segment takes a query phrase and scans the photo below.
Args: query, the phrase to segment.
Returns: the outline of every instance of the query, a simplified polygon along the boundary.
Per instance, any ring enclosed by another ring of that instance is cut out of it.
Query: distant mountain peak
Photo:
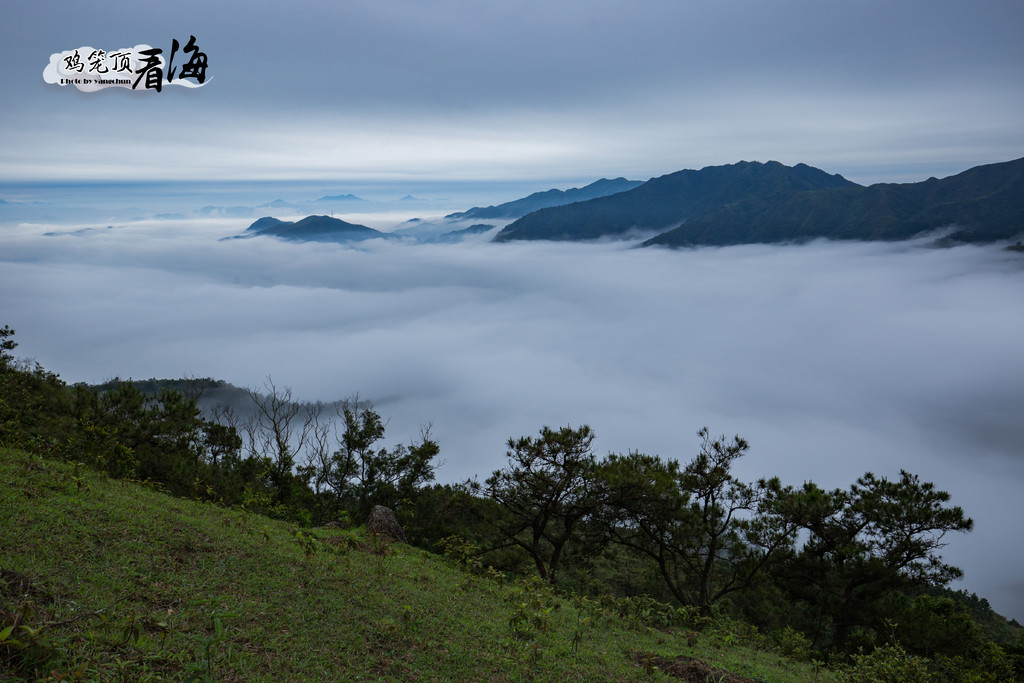
[[[388,236],[386,234],[363,225],[349,223],[343,220],[324,215],[312,215],[295,222],[286,222],[273,217],[263,217],[254,222],[246,229],[246,233],[261,236],[273,236],[294,241],[324,241],[347,242]]]
[[[350,202],[354,201],[363,202],[368,200],[366,200],[353,194],[346,194],[342,195],[332,195],[324,196],[316,200],[318,202]]]
[[[294,208],[294,205],[282,199],[276,199],[272,201],[264,204],[259,205],[257,208]]]
[[[273,217],[267,216],[259,219],[252,223],[246,230],[246,232],[251,232],[258,233],[275,226],[286,224],[287,225],[292,225]]]

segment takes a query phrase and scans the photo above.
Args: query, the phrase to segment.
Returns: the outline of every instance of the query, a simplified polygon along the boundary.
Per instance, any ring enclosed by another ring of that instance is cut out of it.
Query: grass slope
[[[760,681],[836,681],[834,674],[741,644],[742,633],[659,630],[626,622],[589,600],[555,598],[541,588],[468,573],[447,560],[415,548],[363,540],[351,547],[358,533],[319,528],[308,532],[242,511],[170,497],[139,484],[108,479],[90,470],[0,447],[0,668],[0,680],[433,681],[643,681],[680,680],[665,671],[676,671],[687,680],[743,680],[693,665],[701,674],[684,674],[683,654]]]

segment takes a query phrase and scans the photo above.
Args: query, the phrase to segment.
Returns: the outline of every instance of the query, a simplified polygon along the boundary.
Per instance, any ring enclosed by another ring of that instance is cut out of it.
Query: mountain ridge
[[[512,202],[454,213],[435,223],[414,218],[390,233],[316,214],[291,223],[267,215],[253,222],[239,238],[266,235],[294,241],[351,242],[374,238],[413,238],[417,241],[453,242],[492,229],[483,216],[505,215],[542,205],[510,222],[493,237],[494,242],[522,240],[584,241],[603,238],[624,239],[644,232],[648,238],[640,245],[678,247],[803,241],[820,238],[843,240],[901,240],[945,229],[947,242],[994,242],[1024,235],[1024,160],[1020,159],[978,166],[942,179],[932,178],[914,183],[881,183],[864,186],[802,163],[789,167],[777,161],[742,161],[732,164],[677,171],[641,183],[620,178],[599,180],[582,188],[538,192]]]
[[[633,189],[643,184],[643,181],[628,180],[622,176],[614,179],[602,178],[583,187],[565,190],[551,189],[534,193],[522,198],[494,206],[472,208],[464,212],[457,212],[444,216],[446,220],[517,218],[537,210],[608,196]]]
[[[643,246],[687,246],[796,241],[822,237],[847,240],[901,240],[944,228],[952,228],[946,239],[961,242],[992,242],[1011,238],[1024,232],[1024,163],[1023,159],[974,167],[943,179],[932,178],[916,183],[882,183],[864,187],[827,188],[797,193],[776,200],[754,199],[718,207],[644,242]]]
[[[699,170],[682,170],[652,179],[631,190],[608,196],[558,207],[546,208],[527,215],[505,227],[494,239],[499,242],[522,239],[583,240],[611,236],[622,236],[636,229],[661,231],[674,227],[686,220],[718,206],[748,199],[790,194],[803,190],[857,185],[839,175],[832,175],[804,164],[788,167],[776,161],[762,162],[741,161],[734,164],[706,167]]]

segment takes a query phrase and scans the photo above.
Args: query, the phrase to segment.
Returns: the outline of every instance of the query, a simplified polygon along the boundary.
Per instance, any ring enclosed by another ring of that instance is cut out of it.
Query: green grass
[[[6,626],[17,624],[7,635],[21,644],[0,644],[0,679],[7,680],[424,681],[679,681],[642,661],[644,655],[673,659],[681,655],[697,657],[718,668],[761,681],[838,681],[833,673],[786,659],[764,647],[752,647],[739,635],[709,629],[697,637],[683,629],[660,630],[627,623],[590,601],[557,598],[539,588],[469,573],[445,559],[405,545],[380,545],[363,539],[358,547],[334,546],[322,541],[350,533],[327,529],[310,530],[316,541],[303,540],[292,526],[241,511],[170,497],[137,484],[108,479],[90,470],[0,448],[0,643]]]

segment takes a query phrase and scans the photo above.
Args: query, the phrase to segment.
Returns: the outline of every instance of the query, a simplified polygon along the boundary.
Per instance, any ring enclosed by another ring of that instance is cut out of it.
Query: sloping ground
[[[693,633],[665,631],[627,623],[589,601],[560,600],[541,588],[470,574],[444,559],[404,545],[386,545],[337,529],[303,530],[242,511],[170,497],[138,484],[107,479],[87,469],[0,447],[0,638],[0,680],[95,680],[338,681],[675,681],[676,664],[643,666],[632,653],[643,652],[672,663],[681,655],[698,657],[756,680],[777,682],[813,680],[813,672],[774,653],[707,642],[693,645]]]
[[[759,683],[754,679],[738,676],[711,666],[703,661],[685,656],[679,656],[671,659],[654,655],[641,655],[636,658],[639,664],[649,670],[656,669],[665,674],[689,683],[706,683],[711,680],[717,683]]]

